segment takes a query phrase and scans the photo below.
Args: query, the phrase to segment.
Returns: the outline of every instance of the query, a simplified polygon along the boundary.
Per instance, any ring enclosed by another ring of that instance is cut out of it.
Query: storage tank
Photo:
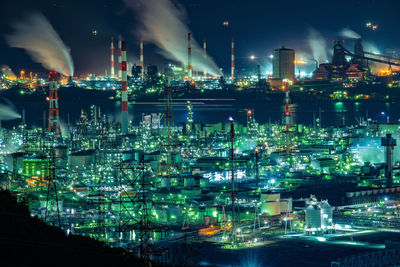
[[[321,230],[321,211],[320,207],[314,204],[312,204],[307,207],[305,211],[305,228],[306,234],[316,234],[320,232]]]
[[[332,230],[333,222],[333,213],[332,208],[327,201],[323,201],[320,206],[321,208],[321,228],[326,232],[330,232],[331,228]]]
[[[294,64],[295,58],[295,52],[293,49],[289,49],[284,47],[277,49],[274,50],[273,57],[273,77],[276,79],[285,79],[289,80],[294,81],[295,75],[295,68]]]

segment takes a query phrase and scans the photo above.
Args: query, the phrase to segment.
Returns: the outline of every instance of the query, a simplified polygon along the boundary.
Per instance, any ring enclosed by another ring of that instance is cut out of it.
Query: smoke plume
[[[361,35],[354,31],[348,28],[345,28],[341,30],[339,34],[344,37],[346,38],[353,39],[358,39],[362,38]],[[364,50],[368,52],[377,54],[381,54],[381,53],[377,46],[372,42],[363,40],[363,44]]]
[[[361,35],[360,35],[356,32],[348,28],[343,28],[340,32],[339,34],[344,37],[350,39],[357,39],[361,38]]]
[[[11,78],[15,78],[17,77],[10,67],[6,65],[4,65],[0,67],[1,72],[5,75]]]
[[[0,103],[0,121],[4,121],[17,119],[21,118],[21,116],[17,111],[15,107],[11,102],[6,99],[5,98],[6,103]]]
[[[314,29],[310,29],[309,31],[308,40],[311,50],[314,59],[318,61],[320,63],[324,63],[328,62],[327,44],[326,41],[320,33]]]
[[[137,37],[142,39],[147,42],[153,43],[161,49],[161,54],[167,58],[173,60],[186,64],[188,60],[187,47],[187,34],[191,32],[185,22],[186,16],[184,9],[169,0],[144,0],[140,1],[128,0],[124,0],[127,5],[137,14],[142,24],[141,29],[137,33]],[[205,71],[210,74],[216,76],[221,74],[219,69],[213,60],[210,56],[203,58],[202,49],[192,36],[191,49],[192,47],[192,66],[195,71]]]
[[[70,54],[70,50],[63,42],[48,20],[40,13],[28,15],[25,21],[21,22],[16,22],[13,24],[14,32],[6,37],[7,42],[11,47],[22,48],[37,62],[42,64],[47,69],[59,72],[66,76],[72,76],[74,72],[73,62]]]

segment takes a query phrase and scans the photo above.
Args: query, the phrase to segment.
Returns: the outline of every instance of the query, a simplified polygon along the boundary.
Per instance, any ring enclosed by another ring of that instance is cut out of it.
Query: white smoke
[[[340,32],[339,34],[344,37],[350,39],[360,39],[361,37],[361,35],[354,31],[348,28],[343,28]]]
[[[362,36],[356,32],[348,28],[345,28],[341,30],[339,34],[344,37],[346,38],[353,39],[358,39],[362,38]],[[364,50],[367,52],[378,54],[382,54],[381,53],[378,47],[372,42],[363,40],[363,42],[362,40]]]
[[[7,103],[3,104],[4,103],[0,103],[0,121],[12,120],[21,118],[21,116],[17,111],[15,107],[11,102],[6,99],[5,99]]]
[[[376,54],[382,54],[380,50],[377,46],[377,45],[372,42],[368,41],[363,41],[363,43],[364,51]]]
[[[15,78],[17,77],[10,67],[6,65],[4,65],[0,67],[1,72],[5,75],[11,78]]]
[[[186,15],[184,9],[168,0],[144,0],[140,1],[128,0],[124,0],[127,5],[135,11],[142,24],[141,30],[137,32],[137,37],[154,44],[162,50],[162,55],[169,59],[177,61],[187,65],[188,60],[187,47],[187,35],[190,31],[185,22]],[[192,36],[191,49],[192,47],[192,66],[194,71],[205,71],[211,75],[217,76],[221,75],[220,70],[209,55],[204,59],[202,49]]]
[[[40,13],[28,15],[25,21],[21,22],[16,22],[12,25],[15,31],[6,37],[8,44],[12,47],[21,48],[25,49],[30,56],[36,61],[41,64],[47,69],[59,72],[66,76],[73,76],[74,71],[73,62],[70,54],[70,50],[63,42],[57,33],[46,18]]]
[[[310,29],[309,32],[308,38],[308,42],[310,46],[313,57],[316,60],[320,63],[324,63],[328,62],[327,44],[326,41],[320,33],[314,29]]]

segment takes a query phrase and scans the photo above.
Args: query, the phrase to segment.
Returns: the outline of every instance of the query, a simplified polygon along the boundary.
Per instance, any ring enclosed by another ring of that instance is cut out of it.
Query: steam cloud
[[[14,105],[9,101],[5,99],[7,103],[5,104],[0,103],[0,120],[4,121],[8,120],[12,120],[21,118],[21,116],[17,111]]]
[[[2,73],[7,76],[12,78],[16,78],[17,77],[10,67],[6,65],[4,65],[0,67]]]
[[[353,39],[358,39],[362,38],[361,35],[354,31],[348,28],[345,28],[341,30],[339,34],[344,37],[346,38]],[[365,51],[378,54],[381,54],[380,50],[378,48],[374,43],[367,41],[363,40],[363,46]]]
[[[70,53],[70,49],[66,47],[61,39],[44,15],[38,13],[28,16],[24,22],[17,22],[13,24],[14,31],[15,32],[5,37],[8,43],[11,47],[21,48],[25,49],[30,56],[36,61],[44,66],[47,70],[54,70],[61,73],[66,76],[72,76],[74,72],[73,62]]]
[[[308,40],[312,53],[314,59],[316,60],[320,63],[324,63],[328,62],[327,45],[326,41],[321,34],[317,31],[313,29],[310,29],[309,32]]]
[[[362,162],[379,163],[385,163],[384,149],[381,145],[381,138],[361,138],[359,142],[358,142],[353,145],[352,149],[356,151],[357,156]],[[394,163],[400,160],[400,148],[395,145],[393,152],[393,157]],[[400,140],[400,135],[396,132],[392,134],[393,139]]]
[[[153,43],[162,50],[162,55],[169,59],[177,61],[182,63],[187,64],[187,35],[190,31],[188,27],[185,23],[186,14],[183,8],[173,3],[169,0],[144,0],[140,1],[124,0],[127,6],[133,9],[139,17],[143,25],[137,36],[145,41]],[[205,71],[211,75],[221,75],[220,70],[210,56],[203,58],[202,49],[193,37],[191,44],[192,52],[192,66],[195,71]]]
[[[357,39],[361,38],[361,35],[360,35],[354,31],[348,28],[345,28],[340,31],[340,35],[346,38],[353,39]]]

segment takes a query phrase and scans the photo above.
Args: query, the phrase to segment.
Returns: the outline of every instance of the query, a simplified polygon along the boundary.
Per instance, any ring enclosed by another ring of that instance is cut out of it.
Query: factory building
[[[274,79],[278,79],[294,81],[295,75],[295,68],[294,64],[295,58],[295,52],[293,49],[289,49],[282,46],[282,48],[276,49],[274,50],[273,57],[273,75]]]
[[[334,51],[332,59],[332,63],[328,63],[320,64],[318,68],[313,72],[313,79],[316,80],[350,81],[355,82],[364,80],[365,73],[368,71],[368,64],[364,58],[364,52],[362,44],[361,39],[358,39],[355,44],[354,51],[354,56],[352,61],[350,62],[346,60],[346,52],[343,45],[340,41],[336,41],[334,45]]]

